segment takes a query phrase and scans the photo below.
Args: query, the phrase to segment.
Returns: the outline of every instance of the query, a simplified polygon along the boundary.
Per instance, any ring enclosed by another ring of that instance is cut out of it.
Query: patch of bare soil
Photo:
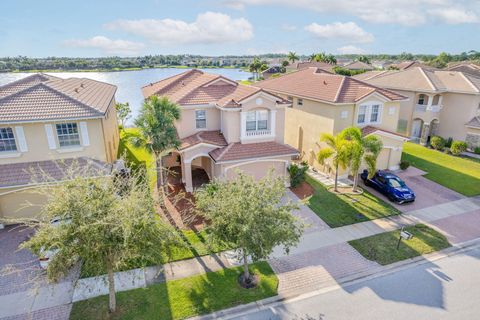
[[[315,190],[311,185],[304,181],[301,184],[296,187],[292,188],[290,188],[293,193],[302,200],[314,194]]]

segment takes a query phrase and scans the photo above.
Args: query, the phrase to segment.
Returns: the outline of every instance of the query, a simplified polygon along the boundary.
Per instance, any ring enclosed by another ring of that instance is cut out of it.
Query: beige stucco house
[[[290,102],[262,89],[240,84],[223,76],[205,73],[199,70],[194,69],[141,88],[145,98],[155,95],[167,97],[181,107],[181,119],[175,124],[181,144],[177,151],[163,159],[165,166],[178,169],[187,192],[192,192],[198,185],[195,178],[199,175],[206,174],[209,178],[229,179],[235,177],[238,169],[257,178],[263,177],[269,169],[273,168],[278,176],[287,177],[287,168],[292,158],[298,155],[298,151],[284,142],[285,108],[290,106]]]
[[[471,149],[480,145],[480,124],[478,118],[480,114],[480,78],[468,73],[455,71],[439,70],[417,67],[401,71],[388,71],[364,74],[358,76],[364,81],[383,88],[393,90],[401,95],[409,97],[409,100],[401,102],[401,109],[397,131],[404,134],[425,145],[431,136],[436,135],[457,140],[466,141]]]
[[[107,174],[109,166],[117,157],[119,135],[114,99],[116,87],[109,84],[83,78],[62,79],[44,74],[35,74],[0,87],[0,218],[31,217],[36,216],[44,199],[33,190],[40,183],[44,174],[55,180],[65,179],[65,171],[74,164],[84,169],[87,174]],[[38,206],[26,206],[27,201]],[[40,172],[35,181],[33,177]]]
[[[309,68],[285,75],[281,77],[260,82],[254,85],[292,101],[292,106],[286,109],[285,142],[297,148],[300,152],[303,160],[320,169],[332,172],[331,168],[324,168],[316,161],[316,155],[323,146],[319,139],[322,133],[336,134],[347,127],[356,126],[361,128],[364,135],[374,134],[382,139],[384,147],[377,161],[377,168],[382,169],[397,169],[400,161],[403,143],[407,140],[404,136],[397,134],[395,130],[400,112],[400,102],[407,99],[401,95],[368,84],[349,77],[327,73],[317,68]]]

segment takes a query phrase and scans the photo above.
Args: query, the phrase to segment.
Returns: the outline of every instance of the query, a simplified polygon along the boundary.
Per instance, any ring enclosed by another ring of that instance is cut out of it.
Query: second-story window
[[[196,110],[195,113],[196,125],[196,129],[205,129],[206,127],[206,110]]]
[[[8,127],[6,128],[0,128],[0,152],[17,151],[17,148],[12,128]]]
[[[303,99],[297,99],[297,105],[302,106],[303,104]]]
[[[60,147],[80,146],[80,140],[79,133],[77,125],[77,123],[64,123],[60,124],[56,124],[56,130],[59,143]]]
[[[361,124],[365,123],[366,117],[367,106],[360,106],[358,114],[357,124]]]
[[[421,105],[425,105],[426,103],[425,104],[426,98],[425,100],[426,96],[424,94],[420,94],[418,98],[418,104]]]
[[[247,113],[246,120],[246,131],[267,130],[268,128],[268,111],[266,110],[261,110],[257,111],[251,111]]]
[[[379,112],[380,106],[378,105],[372,105],[371,110],[370,122],[374,123],[378,122],[379,116]]]

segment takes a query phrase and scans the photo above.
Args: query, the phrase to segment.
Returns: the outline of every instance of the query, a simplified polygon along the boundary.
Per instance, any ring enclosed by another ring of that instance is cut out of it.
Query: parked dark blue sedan
[[[387,196],[390,201],[396,202],[400,204],[415,201],[415,193],[406,185],[404,181],[394,174],[386,171],[377,171],[372,178],[368,178],[368,171],[364,170],[361,177],[364,182],[366,186],[370,186]]]

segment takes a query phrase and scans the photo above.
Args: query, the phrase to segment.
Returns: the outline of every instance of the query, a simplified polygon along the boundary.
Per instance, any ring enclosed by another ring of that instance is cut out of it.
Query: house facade
[[[0,218],[35,217],[45,199],[33,190],[42,182],[43,175],[55,180],[65,179],[67,169],[74,165],[92,175],[108,173],[109,164],[116,160],[119,141],[119,136],[114,97],[116,90],[116,86],[92,80],[75,78],[63,79],[44,74],[35,74],[0,87]],[[34,206],[25,206],[28,201]]]
[[[285,109],[289,106],[290,102],[262,89],[240,84],[222,76],[205,73],[199,70],[194,69],[143,87],[142,91],[145,98],[155,95],[168,98],[179,105],[181,109],[181,119],[175,124],[181,144],[177,150],[162,160],[165,166],[177,171],[187,192],[192,192],[199,184],[196,177],[203,174],[210,179],[233,179],[239,170],[261,179],[272,167],[276,175],[287,178],[287,168],[292,158],[298,155],[298,151],[284,142]]]
[[[394,132],[400,112],[400,102],[406,98],[396,93],[373,86],[349,77],[326,73],[316,68],[310,68],[288,74],[278,78],[264,81],[254,84],[260,88],[274,93],[292,102],[292,106],[286,109],[285,142],[297,148],[300,152],[301,158],[319,169],[332,173],[333,168],[321,166],[316,159],[318,152],[324,145],[319,141],[322,133],[336,134],[348,127],[353,126],[361,128],[364,135],[374,134],[382,140],[384,147],[377,161],[377,168],[382,169],[397,169],[401,156],[403,143],[407,138]]]
[[[466,141],[470,148],[480,146],[480,127],[478,119],[480,115],[480,79],[471,74],[455,71],[437,70],[417,67],[401,71],[388,71],[362,75],[363,80],[373,85],[392,90],[404,96],[410,97],[408,101],[403,101],[396,131],[408,135],[412,140],[427,144],[431,136],[437,135],[447,138],[451,137],[456,140]]]

